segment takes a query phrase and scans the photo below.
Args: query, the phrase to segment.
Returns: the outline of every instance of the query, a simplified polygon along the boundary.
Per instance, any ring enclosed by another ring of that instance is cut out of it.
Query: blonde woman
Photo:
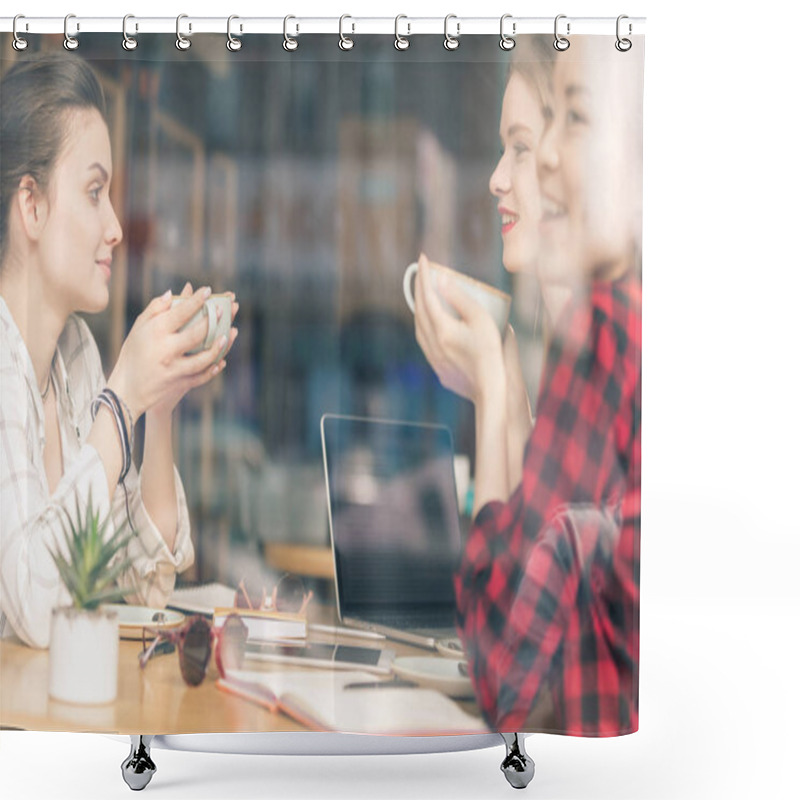
[[[538,181],[539,207],[535,257],[513,262],[536,272],[543,286],[551,288],[553,327],[533,425],[526,436],[517,478],[517,438],[508,433],[525,425],[518,363],[507,331],[505,343],[487,313],[454,285],[439,283],[446,300],[459,312],[459,320],[446,313],[433,288],[426,260],[420,262],[416,320],[417,340],[443,383],[474,402],[476,423],[475,517],[455,579],[459,628],[480,707],[489,723],[500,731],[522,730],[546,687],[552,690],[558,732],[588,735],[614,735],[638,729],[638,561],[641,442],[641,63],[637,52],[617,53],[605,37],[573,37],[569,51],[555,55],[552,98],[542,111],[545,127],[529,161]],[[524,230],[520,203],[504,213],[504,263],[509,267],[513,235]],[[531,172],[527,171],[528,207],[534,207]],[[503,112],[514,88],[509,82]]]

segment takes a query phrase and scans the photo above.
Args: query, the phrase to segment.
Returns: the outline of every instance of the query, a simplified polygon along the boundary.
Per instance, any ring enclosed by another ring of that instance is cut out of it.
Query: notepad
[[[225,608],[233,606],[235,601],[236,589],[214,582],[200,585],[181,588],[174,590],[167,604],[169,607],[186,613],[213,616],[215,608]]]
[[[213,623],[215,627],[221,627],[230,615],[236,615],[243,621],[247,628],[247,642],[298,642],[307,638],[307,623],[305,615],[267,610],[228,608],[217,607],[214,611]]]
[[[218,688],[258,704],[273,712],[283,712],[312,730],[384,735],[429,735],[486,733],[488,729],[480,717],[469,714],[453,701],[436,691],[417,687],[394,687],[345,689],[350,684],[375,682],[375,675],[360,671],[289,671],[261,672],[244,670],[230,671],[216,682]]]

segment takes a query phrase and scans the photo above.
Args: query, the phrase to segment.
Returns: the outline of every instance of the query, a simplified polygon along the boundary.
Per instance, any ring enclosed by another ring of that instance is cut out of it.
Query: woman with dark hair
[[[110,516],[108,530],[132,523],[136,533],[123,555],[133,563],[118,581],[132,592],[132,602],[163,607],[174,588],[175,574],[192,564],[193,552],[185,497],[172,454],[172,411],[187,391],[212,379],[226,364],[214,362],[233,343],[220,339],[210,350],[184,356],[204,339],[203,323],[180,330],[202,306],[210,290],[183,290],[184,302],[173,305],[170,292],[153,300],[136,320],[106,381],[96,343],[79,313],[98,313],[108,305],[113,251],[122,239],[122,230],[110,202],[111,150],[102,90],[92,68],[75,56],[68,59],[31,58],[13,66],[0,83],[0,377],[0,505],[2,512],[0,571],[0,636],[15,633],[28,644],[45,648],[49,644],[51,610],[69,600],[49,551],[63,546],[65,516],[89,507],[103,519]],[[147,417],[141,473],[131,466],[131,444],[137,419],[144,413]]]
[[[438,280],[439,290],[460,318],[448,314],[433,288],[428,265],[420,258],[415,321],[418,341],[441,381],[474,402],[476,422],[475,516],[455,578],[458,623],[479,705],[490,725],[501,731],[521,731],[545,689],[551,689],[558,732],[586,735],[617,735],[638,729],[639,510],[641,478],[641,72],[640,49],[618,54],[605,37],[573,37],[569,50],[554,57],[552,95],[542,109],[522,115],[506,127],[504,120],[522,86],[511,74],[504,100],[500,135],[515,148],[506,175],[496,171],[491,186],[499,200],[503,226],[503,260],[508,270],[535,271],[551,316],[552,330],[533,421],[529,417],[511,330],[503,339],[486,311],[451,282]],[[540,138],[518,134],[541,123]]]

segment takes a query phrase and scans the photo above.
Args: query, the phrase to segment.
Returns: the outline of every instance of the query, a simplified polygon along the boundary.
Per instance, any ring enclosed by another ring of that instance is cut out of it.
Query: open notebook
[[[394,735],[438,735],[484,733],[488,731],[481,718],[467,713],[456,703],[439,692],[430,689],[411,687],[344,688],[351,684],[376,682],[375,675],[359,671],[284,671],[266,672],[229,670],[216,684],[218,688],[257,703],[272,711],[282,711],[310,729],[354,733]]]

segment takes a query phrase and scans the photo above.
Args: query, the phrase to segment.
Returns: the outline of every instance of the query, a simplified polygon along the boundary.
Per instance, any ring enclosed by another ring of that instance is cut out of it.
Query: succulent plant
[[[76,519],[67,513],[64,526],[66,553],[48,548],[76,609],[94,610],[101,604],[121,601],[131,590],[117,587],[115,581],[131,564],[130,559],[124,559],[111,566],[115,557],[135,535],[134,531],[127,532],[124,525],[116,530],[106,539],[106,533],[111,515],[100,521],[100,512],[94,510],[90,494],[85,513],[76,507]]]

